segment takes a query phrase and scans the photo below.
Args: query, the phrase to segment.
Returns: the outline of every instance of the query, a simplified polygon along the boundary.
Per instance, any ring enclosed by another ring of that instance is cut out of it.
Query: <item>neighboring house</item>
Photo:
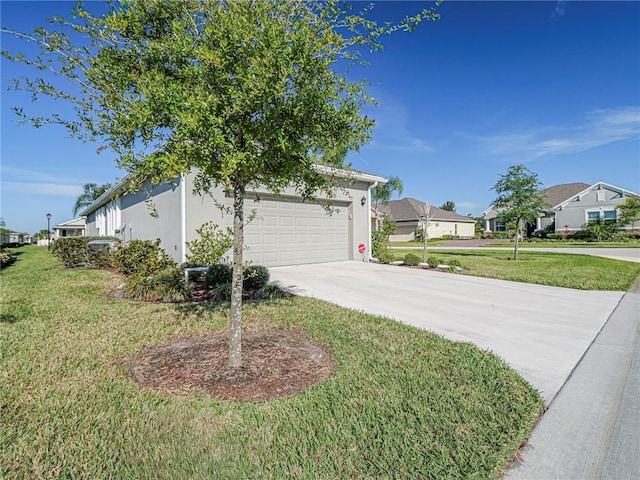
[[[85,231],[86,223],[84,218],[81,217],[59,224],[53,226],[54,232],[53,239],[71,236],[85,236]]]
[[[26,243],[31,243],[32,237],[26,234],[10,230],[3,236],[2,234],[1,243],[21,244]]]
[[[265,266],[289,265],[361,259],[357,246],[365,244],[367,254],[371,252],[371,235],[370,220],[371,188],[377,184],[387,182],[384,178],[364,173],[331,170],[326,167],[317,167],[321,172],[344,179],[344,191],[337,189],[335,198],[320,199],[334,210],[329,216],[321,204],[302,201],[292,188],[276,196],[262,188],[247,192],[245,203],[245,219],[254,218],[244,226],[245,260]],[[134,193],[126,193],[128,178],[121,180],[81,213],[86,219],[86,235],[118,236],[125,242],[135,239],[161,240],[161,246],[178,262],[186,261],[187,250],[186,243],[197,238],[196,229],[206,222],[213,221],[223,227],[233,225],[233,216],[222,212],[218,205],[232,207],[233,201],[222,189],[214,189],[209,196],[193,194],[194,173],[177,179],[174,185],[162,184],[145,193],[144,188]]]
[[[427,203],[412,198],[403,199],[390,201],[380,205],[379,210],[383,213],[389,214],[394,220],[396,227],[396,233],[390,236],[390,241],[411,241],[417,238],[416,233],[425,227]],[[427,228],[428,238],[440,238],[446,235],[455,236],[462,238],[473,238],[475,234],[475,220],[471,218],[449,211],[431,205],[428,212],[428,223]]]
[[[588,187],[554,206],[557,232],[566,231],[576,231],[581,229],[583,225],[589,221],[598,219],[616,221],[618,217],[618,206],[626,202],[626,198],[633,197],[640,199],[640,194],[600,181]],[[632,230],[632,224],[622,227],[626,230]]]
[[[598,182],[592,185],[584,183],[575,183],[556,185],[543,190],[542,194],[549,208],[534,221],[526,225],[526,235],[531,236],[535,230],[544,229],[555,222],[555,232],[572,231],[581,230],[583,225],[590,219],[599,218],[617,220],[617,205],[625,202],[627,196],[639,197],[639,194],[602,182]],[[507,226],[500,219],[499,213],[491,206],[481,214],[485,221],[485,232],[507,231]]]

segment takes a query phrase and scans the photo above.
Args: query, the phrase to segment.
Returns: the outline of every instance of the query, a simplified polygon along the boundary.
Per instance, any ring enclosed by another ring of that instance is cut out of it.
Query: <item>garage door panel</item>
[[[247,247],[245,258],[253,263],[268,266],[311,263],[347,260],[349,253],[349,234],[348,209],[343,205],[329,217],[321,206],[296,200],[263,198],[259,204],[251,204],[256,213],[255,218],[245,228],[245,243]]]

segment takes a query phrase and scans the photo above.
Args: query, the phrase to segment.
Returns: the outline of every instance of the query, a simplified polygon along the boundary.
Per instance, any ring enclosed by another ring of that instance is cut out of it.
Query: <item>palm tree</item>
[[[377,184],[372,190],[372,198],[374,201],[376,228],[377,231],[379,229],[378,218],[378,207],[379,203],[387,203],[396,191],[398,195],[401,195],[403,191],[403,184],[399,177],[394,176],[390,176],[386,184]]]
[[[97,184],[93,183],[88,183],[83,185],[83,192],[78,196],[74,205],[73,211],[74,217],[77,213],[90,205],[105,192],[109,189],[111,185],[109,183],[98,186]]]

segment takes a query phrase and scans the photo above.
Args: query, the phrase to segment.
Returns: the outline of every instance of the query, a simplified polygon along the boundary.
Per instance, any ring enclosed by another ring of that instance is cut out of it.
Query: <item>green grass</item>
[[[131,380],[128,360],[147,346],[174,338],[226,330],[228,308],[191,305],[151,304],[110,299],[104,295],[121,280],[102,270],[64,270],[44,249],[25,247],[16,264],[1,273],[0,376],[0,478],[201,479],[221,478],[324,479],[351,478],[493,478],[529,433],[541,409],[542,400],[535,390],[498,358],[469,344],[450,342],[439,336],[398,323],[311,299],[299,298],[246,305],[244,326],[279,326],[304,328],[313,340],[327,346],[338,368],[333,378],[294,397],[268,402],[238,404],[201,395],[172,395],[142,388]]]
[[[616,242],[595,242],[550,240],[538,241],[534,240],[530,242],[526,240],[520,243],[520,247],[553,248],[640,248],[640,241]],[[505,240],[501,241],[497,240],[495,243],[491,243],[483,244],[482,247],[514,247],[514,242]]]
[[[640,264],[586,255],[519,251],[519,261],[512,261],[513,251],[469,250],[438,250],[428,250],[427,255],[441,259],[445,264],[456,258],[467,271],[461,274],[490,278],[586,290],[603,290],[626,291],[640,274]],[[391,250],[394,257],[400,261],[406,253],[423,254],[419,250]]]
[[[424,244],[420,241],[407,241],[405,242],[390,242],[389,245],[391,247],[420,247]],[[428,246],[433,246],[442,244],[444,242],[451,242],[456,240],[431,239],[428,239]]]

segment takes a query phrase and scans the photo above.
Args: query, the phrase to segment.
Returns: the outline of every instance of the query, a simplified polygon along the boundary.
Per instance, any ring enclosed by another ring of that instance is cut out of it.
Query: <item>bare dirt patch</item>
[[[303,329],[278,329],[250,330],[243,333],[242,345],[243,353],[243,366],[239,368],[228,367],[228,344],[226,332],[220,332],[209,336],[182,338],[165,344],[146,347],[140,355],[131,360],[131,371],[135,380],[144,386],[172,393],[188,393],[196,391],[204,391],[217,398],[242,402],[270,400],[294,395],[331,377],[336,369],[330,354],[322,347],[310,341]]]

